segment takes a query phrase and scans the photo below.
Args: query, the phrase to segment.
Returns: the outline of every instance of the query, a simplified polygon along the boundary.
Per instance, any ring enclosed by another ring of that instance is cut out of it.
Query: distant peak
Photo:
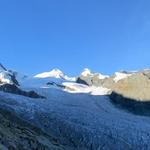
[[[64,76],[63,72],[60,70],[56,68],[48,72],[44,72],[36,75],[33,77],[38,78],[46,78],[51,77],[60,78]]]
[[[102,73],[93,73],[89,70],[91,69],[86,68],[81,72],[81,76],[82,76],[86,77],[90,75],[93,76],[98,76],[99,79],[104,79],[109,77],[109,76],[101,74]]]
[[[81,73],[82,76],[87,76],[91,74],[91,73],[90,69],[86,68],[85,67]]]
[[[53,69],[49,72],[56,74],[54,73],[58,74],[62,74],[64,73],[60,70],[56,68]]]

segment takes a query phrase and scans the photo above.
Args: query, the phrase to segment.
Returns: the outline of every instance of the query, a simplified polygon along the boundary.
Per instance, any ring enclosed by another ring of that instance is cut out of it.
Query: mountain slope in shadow
[[[149,100],[145,101],[137,101],[139,100],[129,98],[122,95],[116,92],[112,92],[109,97],[110,97],[112,103],[119,108],[126,110],[137,115],[141,115],[150,116],[150,100],[148,101]]]

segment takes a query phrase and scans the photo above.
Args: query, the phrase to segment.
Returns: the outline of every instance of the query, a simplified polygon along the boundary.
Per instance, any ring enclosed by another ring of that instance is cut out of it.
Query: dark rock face
[[[58,84],[54,82],[48,82],[47,85],[51,85],[56,86],[61,88],[65,88],[65,86]]]
[[[76,82],[80,84],[89,85],[86,80],[82,79],[79,77],[78,77],[76,81]]]
[[[145,102],[137,101],[137,100],[125,97],[122,95],[115,92],[112,92],[110,96],[109,96],[113,104],[115,104],[115,106],[125,109],[128,111],[138,115],[148,115],[149,117],[150,113],[150,101]]]
[[[0,91],[11,93],[24,96],[32,98],[46,98],[42,96],[37,94],[36,92],[32,91],[27,92],[20,89],[15,85],[7,84],[2,85],[0,87]]]
[[[7,70],[0,62],[0,68],[5,71],[7,71]]]
[[[19,83],[16,78],[15,74],[13,73],[11,76],[10,74],[11,78],[11,79],[15,85],[20,86]]]

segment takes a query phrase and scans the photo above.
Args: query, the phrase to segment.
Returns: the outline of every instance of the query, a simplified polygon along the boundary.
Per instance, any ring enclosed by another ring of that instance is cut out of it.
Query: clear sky
[[[4,0],[0,2],[0,60],[6,67],[17,70],[24,73],[31,74],[47,71],[53,68],[59,68],[69,75],[78,75],[83,68],[87,67],[96,72],[101,72],[106,74],[110,74],[117,70],[132,70],[146,68],[150,67],[150,0],[71,0]]]

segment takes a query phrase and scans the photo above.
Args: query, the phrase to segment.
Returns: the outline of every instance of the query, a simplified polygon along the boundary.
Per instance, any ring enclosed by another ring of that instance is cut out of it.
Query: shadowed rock
[[[60,84],[58,84],[54,82],[48,82],[47,85],[49,85],[56,86],[61,88],[65,88],[66,87]]]
[[[150,113],[150,101],[137,101],[137,100],[126,97],[125,97],[122,95],[115,92],[112,92],[110,96],[109,96],[111,100],[112,103],[116,105],[115,106],[122,108],[128,111],[138,115],[145,115],[147,116],[148,115],[149,117]]]
[[[87,80],[81,79],[79,76],[76,81],[76,82],[80,84],[89,85],[86,81]]]
[[[54,137],[48,135],[38,128],[32,125],[18,117],[13,113],[3,109],[0,109],[0,150],[60,150],[64,149],[62,145],[60,145]]]
[[[45,98],[45,97],[40,95],[33,91],[31,91],[27,92],[20,89],[15,85],[7,84],[2,85],[0,87],[0,91],[11,93],[24,96],[32,98]]]

